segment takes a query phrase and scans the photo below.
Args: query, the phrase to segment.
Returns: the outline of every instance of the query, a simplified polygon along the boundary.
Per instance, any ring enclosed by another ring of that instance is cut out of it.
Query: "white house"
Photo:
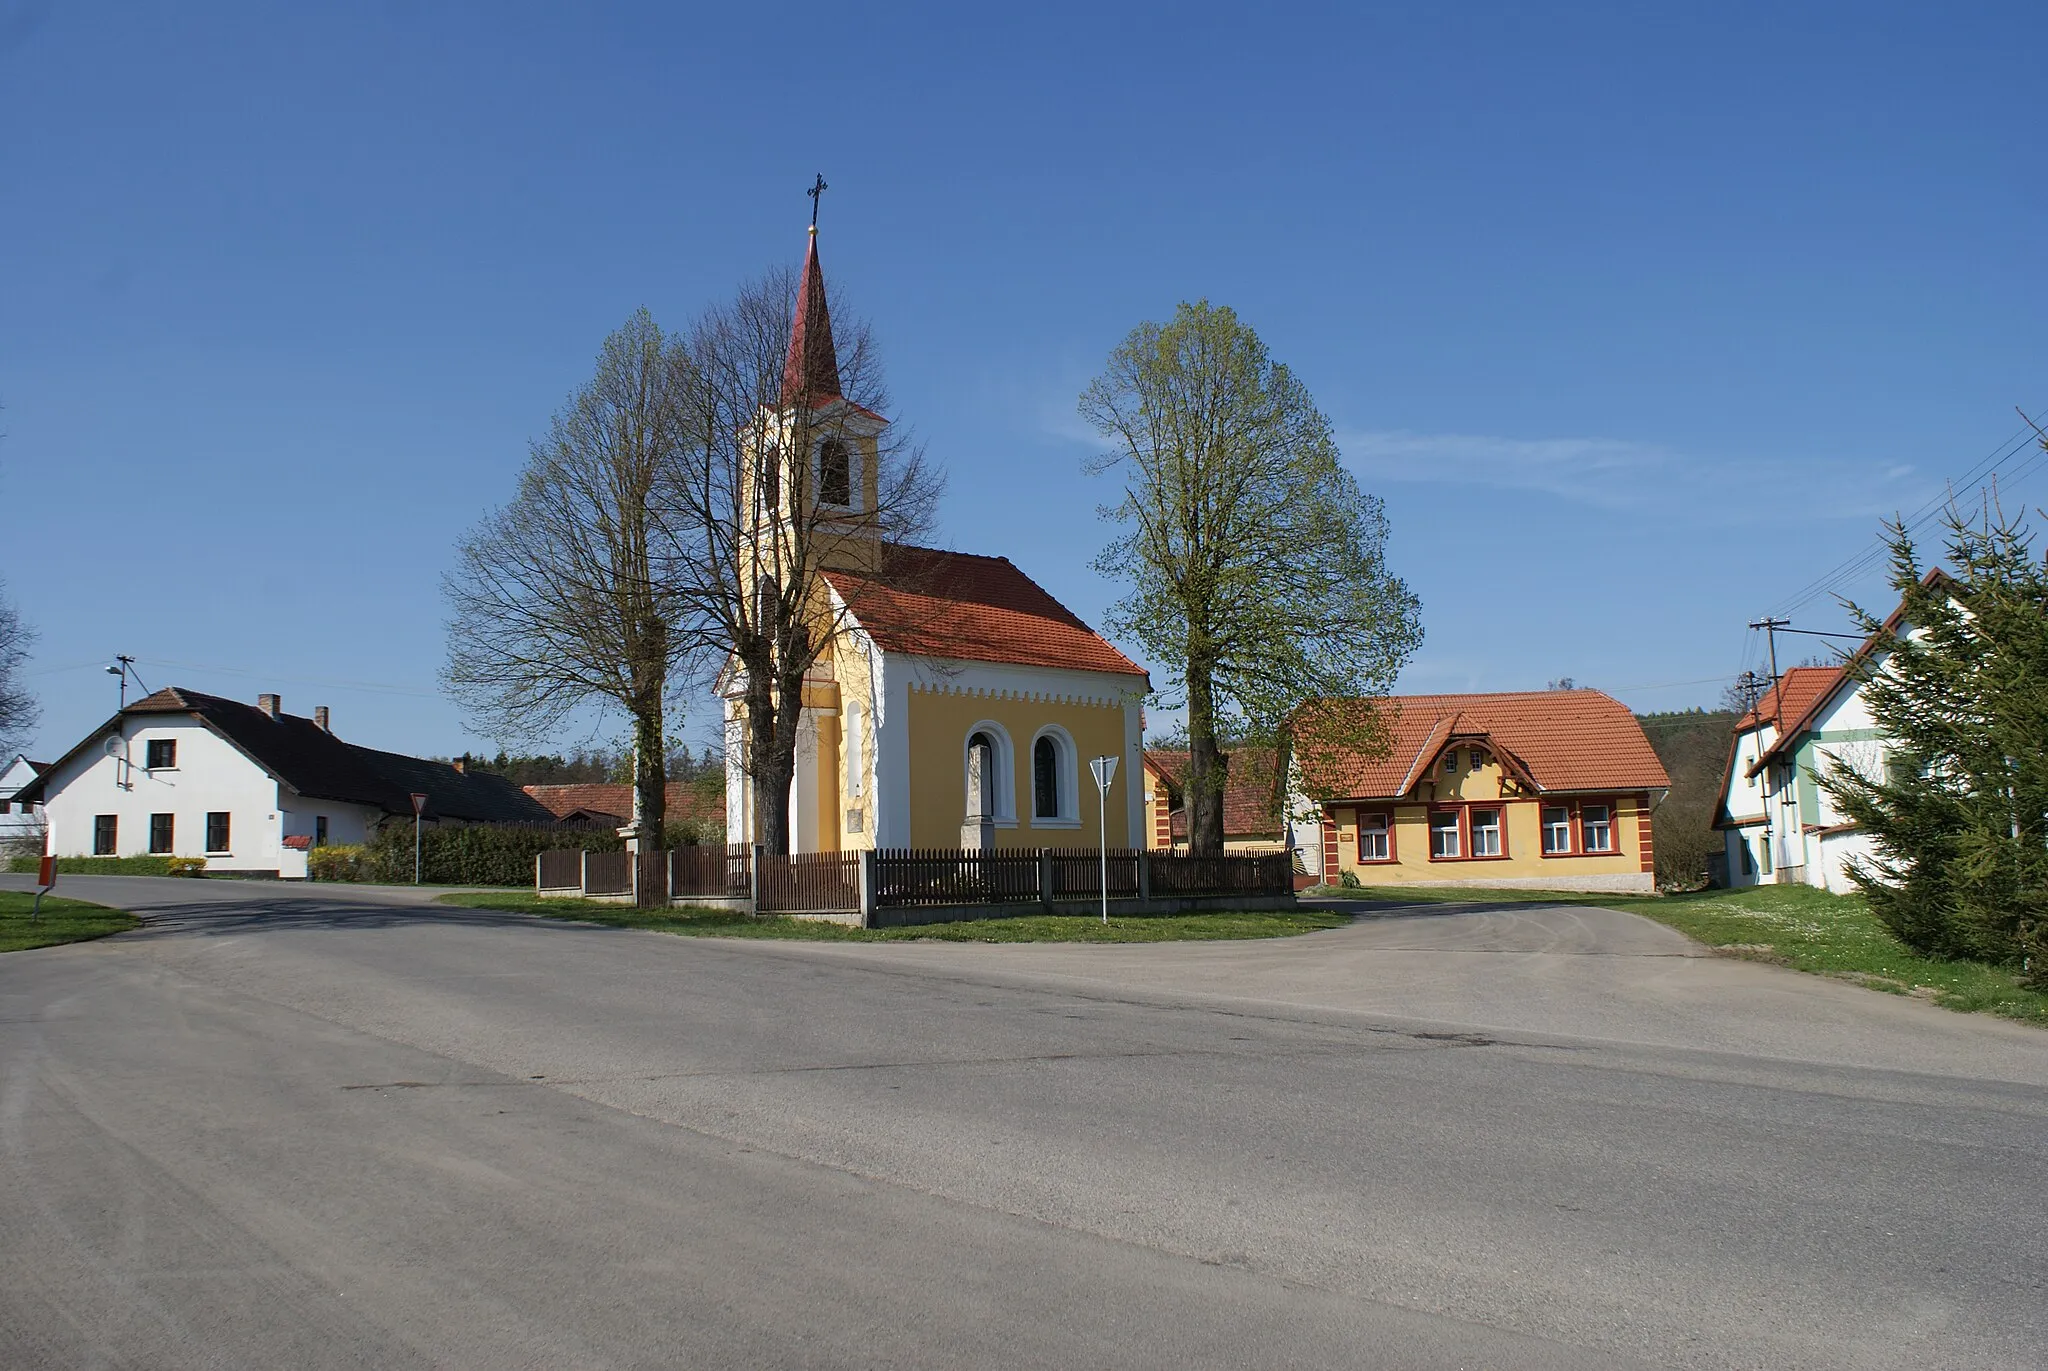
[[[1891,749],[1890,739],[1869,713],[1863,696],[1865,672],[1883,672],[1887,653],[1881,644],[1915,631],[1903,620],[1903,604],[1843,667],[1790,668],[1735,729],[1724,779],[1723,799],[1714,826],[1724,832],[1725,884],[1738,887],[1768,883],[1802,883],[1839,893],[1856,890],[1846,871],[1850,862],[1873,855],[1869,838],[1840,810],[1819,778],[1839,764],[1871,777],[1881,776]],[[1946,578],[1938,569],[1927,576],[1930,585]]]
[[[20,799],[18,794],[47,768],[47,764],[33,762],[18,754],[0,766],[0,854],[10,850],[17,845],[40,837],[42,823],[33,801]]]
[[[427,822],[552,822],[553,815],[510,781],[441,763],[363,748],[334,737],[324,706],[310,719],[283,713],[278,695],[262,694],[255,706],[180,688],[166,688],[127,706],[34,778],[14,799],[40,803],[48,826],[48,851],[60,856],[204,856],[209,870],[304,878],[311,847],[364,842],[388,821],[413,821],[412,793],[427,795],[423,815]]]

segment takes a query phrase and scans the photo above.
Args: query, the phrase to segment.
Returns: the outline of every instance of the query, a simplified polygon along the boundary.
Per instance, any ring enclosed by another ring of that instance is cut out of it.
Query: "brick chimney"
[[[281,696],[274,693],[261,693],[258,698],[257,705],[259,709],[272,719],[276,719],[281,711]]]
[[[451,764],[454,770],[459,773],[466,774],[466,770],[469,759],[467,754],[452,760]]]
[[[329,710],[328,706],[316,706],[313,715],[313,720],[317,728],[323,731],[331,732]]]

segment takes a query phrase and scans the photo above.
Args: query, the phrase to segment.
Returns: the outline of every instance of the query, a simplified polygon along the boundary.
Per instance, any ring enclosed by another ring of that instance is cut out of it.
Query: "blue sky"
[[[1105,537],[1074,398],[1122,335],[1188,297],[1232,304],[1305,379],[1393,520],[1392,563],[1422,597],[1428,642],[1403,679],[1406,690],[1530,689],[1567,674],[1647,710],[1707,702],[1751,658],[1745,623],[1870,545],[1880,515],[1921,506],[2048,404],[2040,56],[2048,25],[2042,6],[1648,6],[1018,7],[720,6],[61,6],[0,0],[0,546],[6,591],[42,633],[29,680],[46,707],[36,749],[58,752],[113,708],[112,653],[136,655],[145,678],[246,698],[276,688],[294,713],[329,703],[344,737],[437,754],[480,745],[434,683],[444,650],[439,580],[458,534],[510,491],[527,442],[589,369],[601,338],[640,304],[673,327],[763,268],[800,260],[812,173],[829,178],[820,241],[838,306],[870,317],[886,349],[897,413],[951,472],[942,541],[1012,558],[1091,621],[1116,594],[1088,566]],[[1795,616],[1806,627],[1843,626],[1825,597]],[[2008,495],[2042,502],[2048,482],[2030,473]],[[1881,599],[1870,573],[1840,588]]]

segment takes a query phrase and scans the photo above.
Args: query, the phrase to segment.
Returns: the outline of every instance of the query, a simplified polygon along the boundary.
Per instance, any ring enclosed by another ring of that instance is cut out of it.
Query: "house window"
[[[1482,770],[1486,755],[1481,751],[1476,749],[1470,752],[1469,765],[1470,772],[1477,773]]]
[[[1442,771],[1445,776],[1455,775],[1457,771],[1457,760],[1458,754],[1456,750],[1451,750],[1444,755],[1442,766]]]
[[[852,458],[848,444],[836,437],[827,437],[819,449],[819,499],[822,504],[849,508],[852,503]]]
[[[104,814],[94,816],[94,845],[93,852],[95,856],[109,856],[117,854],[117,842],[118,820],[117,815]]]
[[[1431,854],[1432,860],[1455,859],[1462,856],[1460,817],[1458,811],[1445,811],[1430,814],[1430,834]]]
[[[1547,855],[1569,855],[1572,850],[1570,809],[1564,805],[1542,807],[1542,850]]]
[[[984,721],[969,734],[966,752],[966,815],[971,819],[986,817],[1006,824],[1015,822],[1014,801],[1011,797],[1014,772],[1009,738],[999,725]]]
[[[1366,814],[1359,817],[1358,860],[1362,862],[1381,862],[1391,860],[1388,818],[1386,814]]]
[[[8,814],[11,810],[11,802],[7,800],[0,800],[0,815]],[[23,810],[26,812],[26,805]]]
[[[1472,843],[1472,856],[1477,857],[1498,857],[1503,855],[1500,811],[1496,809],[1473,809],[1470,814],[1470,824]]]
[[[1770,838],[1768,830],[1758,838],[1757,851],[1760,861],[1761,873],[1767,876],[1773,874]]]
[[[1034,816],[1040,818],[1060,817],[1059,757],[1057,745],[1050,736],[1042,736],[1035,742],[1033,750]]]
[[[176,768],[176,741],[172,739],[152,739],[146,743],[146,769],[154,770]]]
[[[1581,831],[1583,850],[1589,853],[1614,851],[1611,807],[1603,804],[1587,804],[1581,808]]]
[[[864,740],[862,732],[862,706],[857,702],[849,702],[846,711],[846,727],[845,749],[847,769],[846,792],[849,797],[862,796],[864,788]]]
[[[154,854],[171,854],[174,849],[174,815],[166,813],[154,813],[150,817],[149,853]]]
[[[328,844],[328,816],[321,815],[315,817],[314,847],[323,847]]]
[[[230,814],[226,812],[209,812],[206,817],[206,851],[210,853],[227,853],[230,849]]]

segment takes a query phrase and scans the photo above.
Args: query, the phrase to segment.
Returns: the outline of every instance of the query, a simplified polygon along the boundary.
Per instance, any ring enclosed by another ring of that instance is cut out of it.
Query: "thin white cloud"
[[[1339,446],[1353,469],[1370,486],[1375,480],[1467,485],[1540,491],[1581,502],[1610,508],[1639,502],[1683,467],[1668,450],[1649,444],[1598,438],[1525,439],[1473,434],[1431,434],[1399,430],[1340,433]]]

